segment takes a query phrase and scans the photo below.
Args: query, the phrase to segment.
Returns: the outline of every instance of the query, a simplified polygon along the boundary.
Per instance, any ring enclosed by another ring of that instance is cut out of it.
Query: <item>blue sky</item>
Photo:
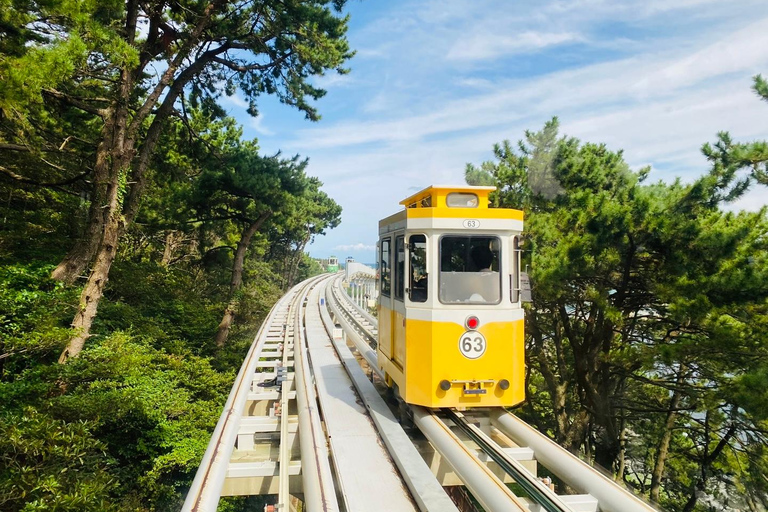
[[[461,184],[465,165],[491,159],[494,142],[520,139],[526,129],[538,129],[554,115],[561,119],[561,133],[622,150],[632,168],[652,165],[652,180],[693,179],[708,169],[699,147],[725,129],[739,140],[768,139],[768,107],[750,89],[753,74],[768,74],[768,1],[677,0],[409,1],[350,1],[346,10],[351,15],[349,41],[358,54],[349,62],[350,75],[327,75],[315,81],[329,92],[317,105],[323,118],[318,124],[306,121],[301,113],[266,97],[260,101],[260,117],[250,119],[240,96],[223,99],[226,109],[244,125],[246,137],[257,138],[264,153],[300,154],[310,158],[308,172],[324,181],[323,189],[343,207],[342,225],[315,240],[308,251],[314,256],[353,256],[359,261],[373,261],[378,219],[397,211],[399,200],[431,184]],[[768,202],[768,190],[757,188],[733,207],[755,210]]]

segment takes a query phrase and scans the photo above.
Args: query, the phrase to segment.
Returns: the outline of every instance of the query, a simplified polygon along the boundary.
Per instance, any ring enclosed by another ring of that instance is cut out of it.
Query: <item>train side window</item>
[[[445,235],[440,240],[440,271],[439,298],[442,303],[451,304],[498,304],[501,300],[501,275],[499,271],[499,264],[501,256],[500,238],[490,236],[459,236]]]
[[[409,239],[410,262],[409,281],[409,298],[411,302],[426,302],[428,297],[428,280],[426,250],[426,239],[425,235],[411,235]]]
[[[510,257],[511,261],[510,288],[510,299],[512,303],[517,303],[520,299],[520,273],[521,253],[519,245],[519,240],[518,236],[513,236],[511,239],[512,245],[512,249]]]
[[[403,300],[404,296],[404,283],[405,257],[404,236],[397,236],[395,242],[395,258],[396,258],[394,282],[395,291],[394,291],[396,299]]]
[[[391,258],[390,253],[391,239],[387,238],[381,240],[380,251],[379,269],[380,275],[380,291],[381,295],[389,297],[391,293],[391,278],[390,274],[391,268]]]

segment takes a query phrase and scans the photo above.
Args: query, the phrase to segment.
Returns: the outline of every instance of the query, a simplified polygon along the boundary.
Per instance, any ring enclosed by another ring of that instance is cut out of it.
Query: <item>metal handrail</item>
[[[238,421],[245,406],[251,383],[246,377],[254,374],[260,353],[266,340],[267,327],[272,323],[276,314],[293,295],[297,285],[274,305],[265,321],[259,330],[238,374],[213,433],[180,512],[200,512],[215,511],[217,507],[230,459],[234,448],[238,427]]]
[[[527,446],[533,450],[535,458],[568,485],[582,492],[586,492],[598,500],[601,512],[656,512],[654,508],[617,483],[574,455],[509,412],[500,409],[491,411],[491,421],[503,433],[519,444]]]

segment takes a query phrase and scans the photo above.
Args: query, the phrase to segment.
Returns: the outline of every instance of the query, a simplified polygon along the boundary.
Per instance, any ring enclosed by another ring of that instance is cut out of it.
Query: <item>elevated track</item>
[[[308,511],[443,511],[458,510],[580,512],[649,512],[655,509],[503,409],[431,410],[386,400],[388,393],[376,360],[376,320],[346,294],[339,274],[316,277],[294,287],[275,305],[257,335],[239,373],[183,507],[183,511],[215,511],[221,496],[270,494],[276,510],[295,510],[300,500]],[[537,476],[541,466],[576,493],[559,494]],[[411,421],[415,428],[403,428],[395,413],[408,425]]]

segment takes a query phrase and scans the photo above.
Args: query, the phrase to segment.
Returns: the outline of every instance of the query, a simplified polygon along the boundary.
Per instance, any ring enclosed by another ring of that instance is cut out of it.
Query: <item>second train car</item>
[[[431,186],[403,200],[403,210],[379,222],[378,260],[379,272],[378,331],[378,364],[387,376],[388,385],[395,387],[404,402],[430,407],[479,407],[512,406],[523,401],[525,376],[523,314],[520,286],[520,238],[523,228],[523,211],[505,208],[489,208],[489,194],[496,188],[469,186]]]

